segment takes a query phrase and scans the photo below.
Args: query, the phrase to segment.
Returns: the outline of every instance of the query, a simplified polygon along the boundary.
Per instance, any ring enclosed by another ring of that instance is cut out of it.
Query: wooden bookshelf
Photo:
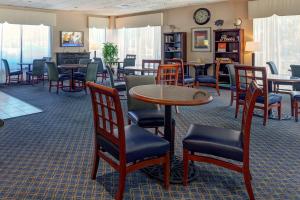
[[[224,87],[229,87],[229,78],[228,71],[226,67],[226,64],[231,63],[241,63],[241,65],[244,61],[244,30],[242,29],[222,29],[220,30],[214,30],[214,59],[224,59],[221,63],[220,70],[220,80],[221,84],[220,85]]]
[[[183,59],[184,62],[186,62],[187,54],[186,48],[187,50],[186,44],[187,46],[186,39],[186,32],[173,32],[171,33],[164,33],[163,36],[164,43],[163,44],[164,59],[172,59],[176,58],[179,59]]]

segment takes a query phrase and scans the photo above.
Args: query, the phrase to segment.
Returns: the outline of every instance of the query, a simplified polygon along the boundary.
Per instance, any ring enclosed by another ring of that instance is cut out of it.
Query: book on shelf
[[[218,43],[218,52],[226,52],[226,43]]]

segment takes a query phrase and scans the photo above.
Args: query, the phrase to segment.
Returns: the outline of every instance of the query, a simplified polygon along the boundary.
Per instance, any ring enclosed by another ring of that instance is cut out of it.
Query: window
[[[23,25],[3,23],[4,24],[0,24],[0,59],[7,59],[10,65],[11,71],[19,69],[18,63],[23,62],[32,62],[33,59],[38,59],[44,57],[50,57],[51,53],[51,35],[49,26],[37,25]],[[4,68],[2,61],[0,67],[0,82],[3,82]]]
[[[260,52],[256,52],[256,66],[266,66],[266,61],[273,61],[277,66],[280,74],[289,74],[288,70],[290,69],[290,64],[299,64],[300,50],[300,26],[297,24],[300,24],[300,16],[280,16],[274,15],[270,17],[264,18],[254,19],[253,24],[254,40],[260,43],[262,47]]]
[[[96,57],[102,57],[102,53],[103,43],[107,42],[106,41],[106,29],[92,28],[90,28],[89,31],[89,50],[93,53],[95,50],[96,52]],[[91,54],[92,57],[94,57],[94,54]]]

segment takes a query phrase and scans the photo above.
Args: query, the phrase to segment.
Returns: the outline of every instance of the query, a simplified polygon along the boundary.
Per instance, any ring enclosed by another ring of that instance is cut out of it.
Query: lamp
[[[93,51],[94,51],[94,58],[96,58],[96,51],[100,49],[101,47],[101,45],[97,43],[92,43],[90,46],[90,50]]]
[[[256,65],[255,64],[255,52],[257,52],[261,50],[261,46],[259,42],[249,41],[247,43],[246,41],[245,51],[247,52],[251,52],[252,54],[252,66]]]

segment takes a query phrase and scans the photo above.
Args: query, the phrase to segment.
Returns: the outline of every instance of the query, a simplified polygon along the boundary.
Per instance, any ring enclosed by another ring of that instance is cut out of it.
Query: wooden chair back
[[[158,69],[157,76],[156,81],[157,79],[157,84],[170,85],[177,85],[178,82],[179,66],[178,64],[162,64],[164,65],[160,65]]]
[[[127,54],[126,57],[128,59],[136,59],[136,55],[134,54]]]
[[[185,75],[184,70],[184,64],[182,59],[165,59],[165,64],[178,64],[179,68],[178,77],[178,81],[184,85],[184,79]]]
[[[142,68],[145,69],[145,68],[158,69],[159,65],[161,64],[161,60],[151,60],[143,59],[142,62]],[[154,74],[153,72],[149,72],[148,75],[152,75]]]
[[[125,144],[125,139],[124,122],[121,104],[118,92],[116,89],[107,87],[97,84],[88,81],[87,86],[89,87],[91,95],[93,111],[94,120],[95,138],[95,143],[97,148],[99,149],[99,146],[97,138],[100,138],[110,143],[115,146],[119,149],[119,161],[125,163],[126,163]]]

